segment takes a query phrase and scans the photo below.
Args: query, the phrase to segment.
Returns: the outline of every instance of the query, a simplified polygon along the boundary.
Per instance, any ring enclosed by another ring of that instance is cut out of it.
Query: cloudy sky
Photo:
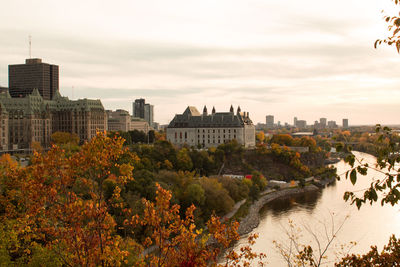
[[[213,105],[219,111],[228,110],[231,104],[249,112],[254,122],[265,122],[265,115],[273,114],[276,121],[292,123],[294,115],[311,123],[321,117],[339,121],[348,117],[350,124],[399,123],[400,99],[400,57],[392,47],[373,48],[374,41],[385,36],[386,26],[383,21],[382,8],[388,13],[396,11],[390,0],[200,0],[175,0],[53,1],[1,0],[0,16],[2,20],[0,26],[0,86],[8,86],[8,64],[22,63],[29,55],[28,36],[32,34],[32,56],[42,58],[44,62],[60,65],[60,88],[62,94],[71,98],[100,98],[107,110],[121,108],[132,112],[131,102],[142,97],[155,106],[155,120],[163,124],[169,122],[176,113],[182,113],[187,105],[194,105],[200,110],[206,104],[210,111]]]

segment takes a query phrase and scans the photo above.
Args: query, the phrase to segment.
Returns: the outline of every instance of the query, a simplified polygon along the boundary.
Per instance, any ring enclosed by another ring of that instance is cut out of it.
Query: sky
[[[389,14],[397,10],[390,0],[216,0],[141,0],[118,0],[108,1],[94,0],[76,1],[0,0],[0,37],[0,86],[8,86],[8,64],[22,64],[29,55],[29,35],[32,36],[32,57],[42,58],[44,62],[60,65],[60,93],[72,99],[85,98],[100,99],[106,109],[125,109],[132,113],[132,102],[138,98],[145,98],[146,102],[154,105],[155,121],[165,125],[177,114],[182,113],[188,105],[195,106],[201,111],[206,104],[209,112],[214,105],[217,111],[228,111],[231,104],[248,112],[254,123],[265,123],[265,115],[275,115],[275,121],[293,123],[293,117],[306,120],[309,125],[323,116],[340,124],[343,118],[349,118],[349,125],[370,124],[399,124],[400,78],[399,74],[400,56],[393,47],[381,46],[374,50],[374,40],[387,36],[387,26],[384,22],[382,10]]]

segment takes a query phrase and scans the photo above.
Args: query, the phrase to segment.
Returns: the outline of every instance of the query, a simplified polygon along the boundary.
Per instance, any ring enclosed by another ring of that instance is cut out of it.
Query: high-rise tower
[[[154,121],[154,106],[149,104],[145,104],[145,99],[140,98],[142,99],[136,99],[134,103],[133,101],[133,116],[136,117],[141,118],[148,122],[148,124],[152,127],[153,127]]]
[[[23,97],[32,93],[33,89],[37,88],[40,94],[44,98],[42,99],[51,100],[57,91],[59,91],[59,66],[45,63],[42,63],[42,60],[38,58],[34,58],[30,59],[26,59],[26,63],[24,64],[9,65],[9,92],[12,97]]]

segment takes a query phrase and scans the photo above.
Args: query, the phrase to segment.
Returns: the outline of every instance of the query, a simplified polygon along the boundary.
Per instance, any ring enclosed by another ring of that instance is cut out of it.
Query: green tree
[[[201,206],[205,218],[208,218],[214,213],[219,216],[221,216],[229,212],[232,208],[234,204],[234,200],[230,197],[228,192],[216,178],[212,178],[202,177],[199,182],[205,192],[205,201],[203,206]]]
[[[183,148],[179,150],[177,154],[177,166],[178,170],[189,171],[191,171],[193,167],[193,164],[191,159],[187,148]]]

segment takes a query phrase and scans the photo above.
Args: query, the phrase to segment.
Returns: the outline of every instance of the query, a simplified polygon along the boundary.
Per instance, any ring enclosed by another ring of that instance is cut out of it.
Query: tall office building
[[[59,90],[59,68],[57,65],[53,65],[45,63],[42,63],[42,60],[38,58],[34,58],[32,59],[26,59],[26,64],[9,65],[9,92],[12,97],[24,97],[31,94],[35,88],[38,89],[40,95],[46,100],[51,100]]]
[[[293,126],[296,127],[297,127],[297,121],[298,121],[297,117],[294,117],[294,122]]]
[[[266,127],[269,128],[273,128],[274,126],[274,116],[272,115],[267,115],[266,118]]]
[[[343,119],[342,124],[343,128],[348,128],[348,119]]]
[[[145,104],[145,99],[140,98],[142,99],[136,99],[134,103],[133,101],[133,116],[136,117],[141,118],[148,122],[148,124],[152,127],[153,127],[154,121],[154,106],[149,104]]]
[[[320,128],[326,128],[327,124],[327,118],[320,118]]]

